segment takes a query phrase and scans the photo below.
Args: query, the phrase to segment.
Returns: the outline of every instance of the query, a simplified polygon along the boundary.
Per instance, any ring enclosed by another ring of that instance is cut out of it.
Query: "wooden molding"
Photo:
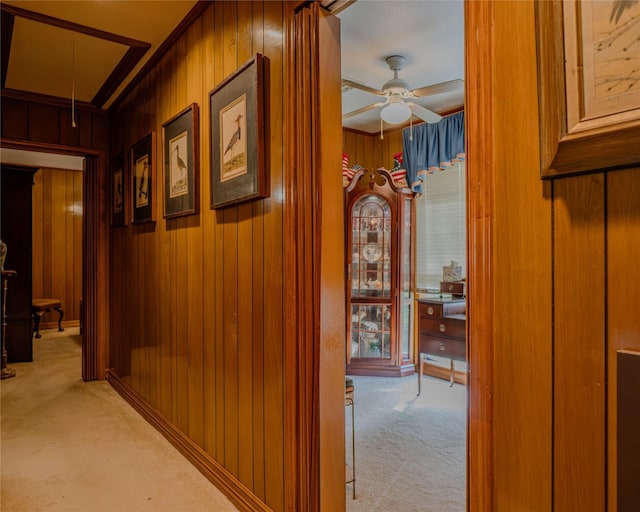
[[[245,486],[191,439],[170,422],[156,409],[145,401],[133,388],[116,373],[114,369],[108,369],[107,374],[107,379],[113,388],[149,423],[157,430],[188,460],[209,480],[218,488],[242,511],[255,512],[272,512],[272,510],[261,501]]]
[[[0,87],[4,89],[6,81],[13,31],[15,17],[11,14],[2,12],[0,17],[2,34],[1,37],[1,65],[0,69],[1,77]]]
[[[467,245],[468,257],[467,341],[468,381],[467,512],[482,512],[494,510],[494,471],[493,390],[494,293],[492,261],[493,257],[493,203],[494,199],[493,170],[495,159],[493,152],[492,82],[494,45],[493,30],[494,0],[481,2],[465,2],[465,88],[466,108],[465,125],[467,156]]]

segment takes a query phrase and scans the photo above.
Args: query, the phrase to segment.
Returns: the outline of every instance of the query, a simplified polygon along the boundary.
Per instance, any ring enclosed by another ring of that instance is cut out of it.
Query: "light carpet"
[[[17,377],[1,381],[2,411],[0,497],[0,510],[16,512],[237,512],[237,508],[192,465],[159,433],[119,396],[106,381],[85,382],[81,380],[81,340],[77,329],[67,329],[63,332],[45,331],[42,338],[34,340],[34,363],[9,363],[17,372]]]
[[[421,396],[417,396],[417,375],[397,378],[351,376],[355,387],[356,499],[352,500],[351,485],[347,485],[347,512],[465,512],[466,505],[466,387],[456,384],[451,388],[447,381],[423,376]],[[346,433],[347,437],[347,460],[350,461],[351,416],[347,407]]]

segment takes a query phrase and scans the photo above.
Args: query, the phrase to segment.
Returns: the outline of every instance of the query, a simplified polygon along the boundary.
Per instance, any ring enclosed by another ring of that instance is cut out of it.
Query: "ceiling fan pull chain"
[[[382,140],[384,139],[383,130],[383,120],[384,119],[380,118],[380,139]]]

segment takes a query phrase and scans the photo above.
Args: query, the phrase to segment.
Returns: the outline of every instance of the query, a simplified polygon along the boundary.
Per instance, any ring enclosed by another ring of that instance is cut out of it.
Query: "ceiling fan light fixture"
[[[406,122],[411,117],[412,113],[409,107],[403,102],[394,102],[387,105],[380,111],[380,115],[383,120],[389,124],[400,124]]]

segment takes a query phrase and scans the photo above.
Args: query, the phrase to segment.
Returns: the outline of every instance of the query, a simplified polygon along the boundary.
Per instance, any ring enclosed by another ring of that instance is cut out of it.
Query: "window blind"
[[[416,285],[418,289],[439,289],[442,278],[442,267],[450,264],[453,259],[462,267],[462,276],[466,278],[466,211],[465,188],[465,162],[459,162],[443,171],[426,175],[423,195],[416,199]]]

